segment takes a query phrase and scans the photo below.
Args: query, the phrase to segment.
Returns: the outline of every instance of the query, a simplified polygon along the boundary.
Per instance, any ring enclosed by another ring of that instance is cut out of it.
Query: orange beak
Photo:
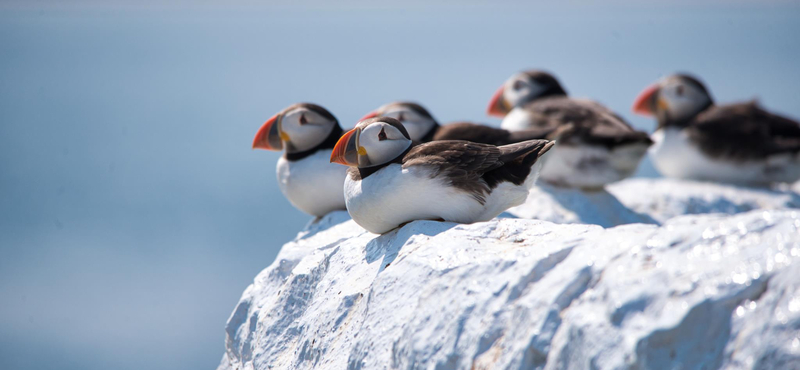
[[[632,108],[633,112],[642,115],[648,116],[652,116],[655,114],[654,109],[655,103],[654,101],[656,94],[660,87],[658,84],[653,84],[644,89],[637,97]]]
[[[377,111],[373,111],[363,116],[359,121],[359,122],[367,119],[377,117],[378,115]]]
[[[252,146],[253,149],[261,149],[278,151],[282,149],[283,145],[280,133],[280,126],[277,122],[277,114],[266,121],[257,132],[254,138]]]
[[[507,103],[503,96],[504,86],[501,86],[494,94],[491,99],[487,111],[488,115],[502,118],[511,110],[507,107]]]
[[[348,166],[358,166],[359,160],[359,156],[363,150],[358,145],[358,141],[360,133],[360,129],[354,128],[343,135],[337,142],[332,152],[330,160],[331,163],[337,163]]]

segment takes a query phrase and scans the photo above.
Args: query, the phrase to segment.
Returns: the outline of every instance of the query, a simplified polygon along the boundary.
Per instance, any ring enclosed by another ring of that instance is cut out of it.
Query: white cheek
[[[380,115],[382,116],[397,119],[399,120],[399,112],[389,112],[385,114]]]
[[[512,106],[516,106],[519,102],[524,92],[528,90],[528,89],[515,90],[511,89],[507,89],[504,97],[505,97],[506,101]]]
[[[684,96],[672,96],[669,100],[669,109],[671,117],[682,118],[688,116],[694,113],[697,108],[697,103],[694,101]]]
[[[374,145],[370,145],[367,150],[367,156],[371,165],[377,165],[386,163],[394,159],[406,150],[411,144],[411,142],[407,140],[384,140]]]
[[[402,121],[403,124],[412,140],[420,140],[424,134],[422,126],[420,123],[406,121]]]
[[[420,121],[415,122],[403,122],[404,126],[408,132],[411,139],[417,141],[422,139],[427,133],[431,128],[432,124],[428,122]]]
[[[323,126],[319,125],[304,125],[294,124],[282,126],[282,129],[290,138],[292,144],[296,149],[301,151],[311,149],[322,142],[327,136],[333,128],[332,124]]]
[[[358,138],[358,145],[365,148],[369,150],[373,150],[373,148],[378,148],[380,142],[376,136],[378,131],[370,129],[371,127],[366,128],[368,129],[363,130],[360,134]]]
[[[671,87],[663,91],[663,98],[667,103],[669,116],[674,119],[682,119],[690,117],[698,113],[702,107],[708,103],[708,97],[704,94],[693,87],[684,85],[684,94],[678,94],[675,87]]]
[[[515,90],[510,87],[505,90],[504,96],[507,101],[513,108],[524,101],[529,101],[531,97],[535,97],[542,93],[543,88],[537,85],[526,85],[518,90]]]

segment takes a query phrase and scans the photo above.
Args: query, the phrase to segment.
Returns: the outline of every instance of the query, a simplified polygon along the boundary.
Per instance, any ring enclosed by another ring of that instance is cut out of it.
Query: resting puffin
[[[342,188],[347,171],[340,166],[331,166],[329,160],[333,148],[343,132],[336,118],[326,109],[318,105],[309,103],[298,103],[288,107],[266,121],[258,131],[253,142],[253,149],[284,150],[284,154],[277,162],[277,177],[280,189],[293,206],[306,213],[319,217],[332,211],[346,209]]]
[[[657,117],[658,127],[652,138],[656,143],[651,150],[651,156],[656,167],[664,176],[672,177],[716,181],[741,184],[767,184],[775,182],[794,182],[800,178],[800,122],[764,111],[755,101],[724,105],[716,105],[704,84],[694,77],[684,74],[676,74],[662,79],[644,90],[635,101],[633,111],[640,114]]]
[[[426,108],[416,103],[403,101],[399,101],[384,105],[364,116],[361,120],[380,116],[394,118],[401,122],[408,132],[413,141],[421,143],[443,140],[462,140],[499,146],[534,139],[542,139],[550,133],[548,130],[536,129],[529,129],[518,131],[511,131],[469,122],[457,122],[441,125],[436,121]]]
[[[372,233],[384,233],[413,220],[440,220],[462,223],[469,223],[489,220],[509,208],[523,203],[536,179],[541,161],[537,160],[550,149],[554,142],[543,140],[532,140],[500,147],[464,141],[447,140],[415,145],[408,132],[398,120],[388,117],[376,117],[359,122],[354,129],[344,134],[334,148],[330,162],[350,166],[344,185],[344,193],[348,212],[354,221]]]
[[[542,179],[556,185],[589,189],[602,188],[605,184],[621,180],[633,174],[652,142],[646,133],[634,129],[618,115],[600,104],[591,100],[570,98],[557,79],[547,72],[532,70],[514,74],[495,93],[488,107],[488,115],[503,117],[501,128],[513,131],[528,129],[544,130],[548,132],[547,138],[559,140],[557,145],[541,172]]]

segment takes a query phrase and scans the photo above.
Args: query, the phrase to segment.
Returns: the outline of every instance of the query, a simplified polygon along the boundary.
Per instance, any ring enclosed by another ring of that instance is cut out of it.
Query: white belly
[[[468,223],[489,220],[509,208],[523,203],[527,197],[529,188],[535,180],[535,176],[529,176],[529,181],[519,187],[507,182],[499,185],[486,199],[485,205],[480,203],[469,194],[445,183],[442,178],[431,178],[426,170],[416,167],[404,170],[400,164],[392,164],[374,173],[360,181],[354,181],[348,177],[345,181],[344,189],[348,211],[355,222],[372,233],[384,233],[393,229],[404,223],[415,220],[429,220],[442,219],[449,222]]]
[[[579,188],[590,189],[600,188],[609,183],[619,181],[633,174],[647,151],[648,146],[643,144],[635,144],[620,146],[611,150],[603,146],[587,145],[561,145],[557,144],[551,150],[542,170],[541,176],[543,180],[556,185]]]
[[[774,182],[792,182],[800,178],[800,155],[781,154],[769,157],[764,160],[754,160],[738,162],[709,158],[689,139],[685,131],[675,128],[658,129],[651,137],[655,143],[649,151],[655,167],[662,175],[670,177],[747,184],[762,184]]]
[[[504,118],[502,122],[500,127],[507,130],[512,131],[518,131],[527,129],[531,128],[531,123],[529,112],[521,108],[513,108]]]
[[[306,213],[316,216],[322,216],[332,211],[345,209],[345,202],[343,192],[343,186],[347,167],[330,163],[331,150],[321,150],[312,155],[297,161],[289,161],[282,157],[278,160],[277,169],[277,177],[280,189],[293,206]]]

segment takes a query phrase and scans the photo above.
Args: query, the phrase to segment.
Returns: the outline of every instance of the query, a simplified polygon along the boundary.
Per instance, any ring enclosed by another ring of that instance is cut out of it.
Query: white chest
[[[664,176],[671,177],[748,184],[793,181],[800,175],[800,164],[797,157],[792,157],[788,155],[778,155],[758,160],[743,161],[739,162],[708,157],[691,141],[685,131],[677,128],[664,128],[656,131],[652,136],[654,144],[649,151],[655,166]]]
[[[600,188],[609,183],[618,181],[631,175],[636,169],[639,163],[647,151],[647,145],[641,144],[635,144],[619,146],[611,150],[603,146],[586,144],[580,145],[556,145],[548,154],[548,158],[541,172],[542,179],[550,183],[562,186],[591,189]]]
[[[522,130],[529,129],[531,124],[530,116],[529,112],[521,108],[513,108],[504,118],[501,124],[501,128],[511,131],[518,131]]]
[[[725,164],[713,161],[705,156],[695,144],[690,141],[685,131],[680,129],[667,127],[656,131],[652,136],[654,143],[650,150],[654,165],[662,174],[668,177],[702,179],[709,179],[720,176],[725,170]]]
[[[442,219],[449,221],[465,223],[474,222],[476,215],[482,211],[483,206],[468,194],[443,182],[439,179],[430,177],[426,171],[417,167],[404,170],[400,164],[392,164],[359,181],[352,180],[349,176],[345,181],[345,195],[348,212],[357,223],[369,231],[376,233],[384,233],[406,222],[417,220],[429,220]]]
[[[431,178],[429,172],[423,168],[415,167],[404,169],[398,164],[392,164],[360,181],[355,181],[348,177],[345,181],[345,194],[347,209],[354,221],[369,231],[376,233],[383,233],[391,230],[404,223],[416,220],[442,220],[460,223],[470,223],[490,220],[509,208],[524,203],[541,167],[541,161],[536,163],[525,183],[518,185],[508,182],[501,183],[487,196],[482,204],[466,192],[449,184],[444,177]]]
[[[346,167],[341,165],[329,163],[332,150],[323,150],[297,161],[289,161],[282,157],[278,161],[276,170],[279,186],[283,194],[295,207],[304,212],[316,216],[322,216],[333,210],[340,210],[345,208],[343,189],[344,180],[346,176]]]

